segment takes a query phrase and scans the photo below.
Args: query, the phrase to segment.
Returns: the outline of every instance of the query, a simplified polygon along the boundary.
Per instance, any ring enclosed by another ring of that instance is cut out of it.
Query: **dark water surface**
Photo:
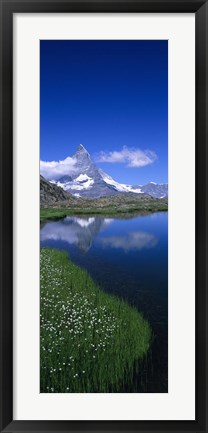
[[[72,261],[88,270],[90,274],[106,292],[114,294],[126,300],[131,305],[135,305],[151,325],[154,337],[150,352],[142,367],[142,373],[138,375],[136,371],[132,386],[127,385],[121,392],[168,392],[168,213],[161,212],[145,216],[139,216],[125,219],[97,217],[93,216],[87,217],[67,217],[61,220],[44,224],[41,228],[41,247],[51,247],[66,250],[69,254]]]

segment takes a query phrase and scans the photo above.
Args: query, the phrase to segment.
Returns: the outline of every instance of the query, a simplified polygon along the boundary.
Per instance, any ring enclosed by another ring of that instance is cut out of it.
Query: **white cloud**
[[[49,161],[51,162],[45,161],[40,161],[40,171],[41,175],[47,179],[57,179],[65,175],[70,175],[76,173],[76,166],[75,168],[76,163],[76,159],[69,157],[67,157],[67,158],[61,161]]]
[[[157,158],[157,156],[155,152],[148,150],[142,150],[134,148],[129,148],[125,145],[120,151],[116,151],[106,152],[102,151],[98,154],[95,157],[95,158],[97,162],[120,163],[124,163],[129,167],[143,167],[147,165],[152,164]]]

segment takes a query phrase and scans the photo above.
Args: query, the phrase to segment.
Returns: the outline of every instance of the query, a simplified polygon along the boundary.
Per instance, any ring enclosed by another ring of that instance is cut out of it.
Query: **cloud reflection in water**
[[[131,232],[129,233],[125,236],[118,236],[120,235],[114,236],[104,237],[101,239],[99,241],[103,248],[109,248],[109,247],[113,248],[122,249],[126,252],[128,252],[132,250],[136,250],[149,249],[154,247],[157,245],[158,241],[156,237],[153,234],[141,231],[137,231],[135,232]]]

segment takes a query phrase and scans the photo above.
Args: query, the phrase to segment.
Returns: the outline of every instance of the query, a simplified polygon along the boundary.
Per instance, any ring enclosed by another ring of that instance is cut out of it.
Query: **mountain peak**
[[[84,152],[88,154],[87,150],[85,148],[82,144],[79,144],[78,149],[77,147],[77,152]]]
[[[77,146],[77,151],[75,152],[74,157],[79,159],[82,158],[86,159],[91,160],[90,154],[88,152],[85,147],[81,144],[79,144],[78,148]]]
[[[76,161],[76,164],[78,164],[80,169],[83,169],[92,164],[91,156],[82,144],[79,144],[77,150],[73,156],[73,157]]]

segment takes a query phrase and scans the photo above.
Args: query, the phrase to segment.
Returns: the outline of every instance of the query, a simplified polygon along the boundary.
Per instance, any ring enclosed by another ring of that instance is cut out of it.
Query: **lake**
[[[86,269],[104,291],[118,296],[137,308],[150,323],[154,337],[150,351],[142,366],[142,373],[136,374],[136,368],[133,383],[120,390],[122,392],[168,392],[168,212],[160,212],[142,216],[135,216],[123,218],[107,218],[100,216],[70,216],[57,221],[48,222],[41,226],[40,238],[42,247],[51,247],[67,251],[72,261]]]

